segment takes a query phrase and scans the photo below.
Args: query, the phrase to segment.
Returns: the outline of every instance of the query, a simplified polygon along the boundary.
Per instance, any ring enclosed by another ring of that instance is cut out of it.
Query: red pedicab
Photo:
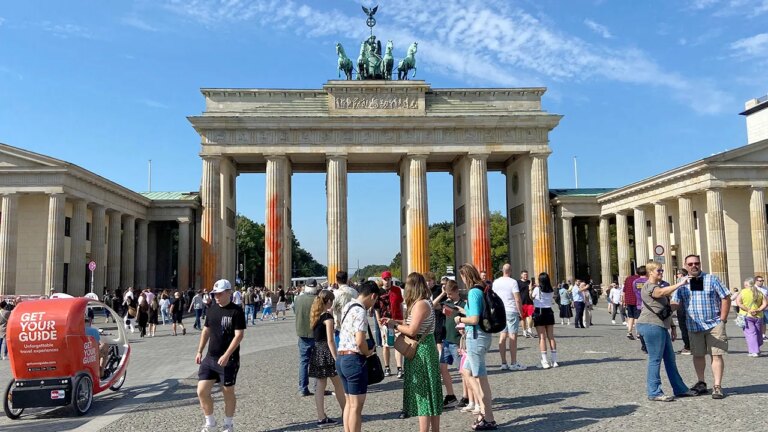
[[[125,381],[130,349],[120,316],[103,303],[86,298],[57,298],[53,299],[20,302],[14,309],[9,319],[7,331],[11,371],[14,377],[8,385],[4,397],[4,411],[10,419],[18,419],[26,408],[45,408],[71,405],[76,415],[83,415],[90,409],[94,395],[109,389],[117,391]],[[101,351],[95,337],[87,334],[85,316],[104,316],[104,310],[115,320],[116,328],[112,333],[99,331],[104,354],[104,371],[100,374]]]

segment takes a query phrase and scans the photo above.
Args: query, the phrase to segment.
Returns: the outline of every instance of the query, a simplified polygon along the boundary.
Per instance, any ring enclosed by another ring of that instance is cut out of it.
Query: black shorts
[[[198,378],[200,380],[215,380],[216,384],[222,382],[222,386],[228,387],[236,385],[236,380],[240,365],[239,358],[230,357],[230,359],[226,366],[221,367],[218,363],[218,359],[211,356],[207,356],[203,358],[199,367]]]
[[[628,318],[639,319],[641,311],[640,311],[636,305],[626,305],[626,314]]]
[[[174,313],[172,316],[172,323],[182,324],[183,314],[179,313]]]

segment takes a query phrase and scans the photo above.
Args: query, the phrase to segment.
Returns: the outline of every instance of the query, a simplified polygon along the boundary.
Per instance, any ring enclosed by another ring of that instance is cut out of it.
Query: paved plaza
[[[498,369],[500,361],[495,347],[488,357],[494,399],[493,404],[500,430],[529,431],[616,431],[630,429],[648,431],[669,430],[719,431],[724,429],[755,430],[745,413],[762,413],[768,399],[768,385],[763,377],[768,358],[748,359],[741,331],[731,323],[728,328],[731,339],[731,355],[726,357],[725,400],[716,401],[707,396],[664,403],[646,401],[645,392],[645,359],[638,342],[626,340],[624,326],[611,324],[604,308],[595,312],[593,328],[584,329],[556,327],[560,368],[547,370],[537,368],[539,357],[536,339],[520,339],[518,360],[530,368],[520,372],[503,372]],[[156,338],[138,339],[138,333],[131,336],[134,348],[127,381],[122,391],[98,394],[87,417],[72,417],[68,409],[28,410],[20,420],[12,421],[4,417],[0,421],[0,430],[32,432],[55,431],[197,431],[203,423],[195,393],[196,371],[194,355],[199,333],[193,330],[185,336],[170,337],[169,326],[162,327]],[[313,399],[297,396],[297,354],[293,319],[290,315],[286,321],[262,322],[246,331],[238,380],[237,431],[298,431],[315,429],[315,409]],[[364,431],[410,431],[418,429],[417,419],[398,420],[402,395],[401,382],[393,377],[370,388],[364,411]],[[442,431],[470,431],[471,415],[451,410],[442,415]],[[681,373],[688,386],[696,382],[690,356],[677,356]],[[327,414],[339,420],[340,413],[334,397],[326,397]],[[217,417],[221,423],[224,411],[221,393],[215,395]],[[8,361],[0,364],[0,380],[5,383],[10,379]],[[341,426],[326,430],[341,431]]]

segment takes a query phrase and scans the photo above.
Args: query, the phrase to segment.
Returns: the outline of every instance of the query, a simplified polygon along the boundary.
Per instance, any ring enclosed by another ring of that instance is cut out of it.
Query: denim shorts
[[[487,376],[486,361],[486,356],[491,344],[492,335],[479,329],[476,330],[476,338],[475,335],[475,330],[468,330],[466,343],[467,345],[467,360],[464,365],[464,369],[470,370],[473,377]]]
[[[507,324],[505,328],[501,330],[501,333],[507,333],[511,335],[516,335],[519,330],[520,318],[520,314],[516,312],[506,312],[506,320]]]
[[[440,364],[454,365],[453,364],[455,360],[459,360],[458,349],[458,344],[456,344],[446,340],[443,340],[442,345],[442,350],[440,356]]]
[[[349,395],[363,395],[367,393],[368,381],[368,373],[366,365],[366,360],[364,356],[359,354],[351,354],[349,355],[339,355],[336,364],[337,371],[342,381],[345,393]]]

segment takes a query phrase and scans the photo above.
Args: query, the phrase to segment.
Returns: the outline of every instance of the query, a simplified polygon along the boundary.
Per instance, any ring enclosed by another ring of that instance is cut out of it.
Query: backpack
[[[482,330],[487,333],[498,333],[505,329],[507,325],[505,308],[502,299],[491,289],[483,290],[483,302],[479,317],[479,325]],[[483,289],[476,286],[471,289]]]

